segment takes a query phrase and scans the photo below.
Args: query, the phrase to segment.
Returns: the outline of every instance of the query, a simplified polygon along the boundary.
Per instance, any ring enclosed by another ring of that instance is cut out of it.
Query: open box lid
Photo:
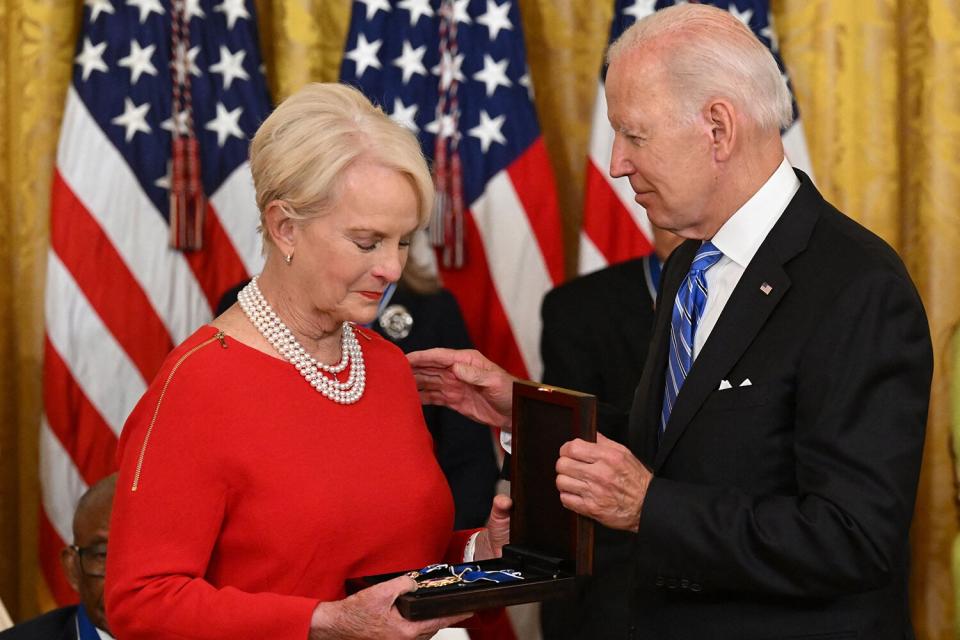
[[[511,461],[511,495],[513,502],[511,521],[510,544],[504,552],[526,554],[559,559],[561,570],[578,575],[592,574],[593,520],[579,515],[563,507],[556,484],[555,467],[560,447],[568,441],[576,438],[596,442],[596,398],[591,395],[538,383],[516,381],[513,388],[512,448]]]

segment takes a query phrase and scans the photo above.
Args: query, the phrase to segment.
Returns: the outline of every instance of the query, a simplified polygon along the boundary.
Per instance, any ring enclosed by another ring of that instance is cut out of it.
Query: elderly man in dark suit
[[[704,5],[686,4],[657,12],[632,26],[611,48],[606,86],[609,118],[616,132],[610,174],[627,177],[653,224],[687,238],[665,265],[649,354],[629,419],[629,448],[600,436],[596,444],[575,440],[561,447],[556,485],[567,508],[634,535],[629,596],[631,619],[623,629],[605,629],[593,637],[758,640],[773,638],[898,640],[913,637],[907,594],[910,525],[921,461],[932,367],[929,331],[921,301],[900,259],[882,240],[833,208],[806,177],[785,162],[778,129],[789,120],[790,100],[772,57],[743,24],[726,12]],[[510,377],[475,352],[433,352],[411,356],[424,401],[447,403],[491,425],[509,426]]]
[[[74,514],[73,526],[74,544],[64,548],[61,554],[61,563],[69,583],[80,596],[80,604],[61,608],[20,624],[0,633],[0,640],[112,640],[104,608],[103,591],[110,516],[116,480],[115,473],[101,480],[88,489],[80,499]]]

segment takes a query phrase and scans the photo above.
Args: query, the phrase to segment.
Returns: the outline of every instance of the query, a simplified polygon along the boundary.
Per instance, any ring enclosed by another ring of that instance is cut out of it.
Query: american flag
[[[209,319],[222,291],[260,271],[258,215],[247,159],[248,140],[269,111],[269,100],[259,57],[254,9],[248,0],[187,0],[176,5],[186,27],[179,47],[172,47],[173,6],[169,0],[85,0],[84,17],[67,96],[53,182],[45,306],[44,411],[40,428],[42,503],[39,546],[43,573],[58,602],[76,600],[57,563],[59,549],[72,539],[71,519],[76,502],[87,486],[114,470],[117,438],[123,423],[170,349]],[[169,247],[171,131],[183,132],[190,122],[185,111],[172,118],[173,79],[190,80],[192,126],[199,144],[202,185],[207,198],[202,250],[183,252]]]
[[[652,230],[644,209],[634,202],[634,195],[627,178],[612,179],[608,173],[614,135],[608,121],[602,74],[601,74],[594,111],[586,171],[585,204],[579,251],[579,273],[587,273],[611,264],[652,253]],[[768,0],[703,0],[700,4],[711,4],[729,12],[749,27],[772,52],[789,86],[786,69],[780,56]],[[658,10],[677,4],[685,4],[684,0],[616,0],[610,35],[611,43],[636,21]],[[813,176],[798,109],[794,101],[794,121],[782,134],[786,154],[792,165]]]
[[[539,376],[541,369],[538,344],[540,330],[539,305],[543,294],[563,279],[562,238],[555,186],[534,108],[517,0],[359,0],[354,3],[340,80],[357,86],[392,117],[417,131],[424,151],[440,175],[450,177],[448,195],[443,201],[453,207],[458,196],[463,204],[463,267],[441,266],[442,280],[458,299],[474,343],[486,355],[520,377]],[[446,247],[457,243],[448,234]]]

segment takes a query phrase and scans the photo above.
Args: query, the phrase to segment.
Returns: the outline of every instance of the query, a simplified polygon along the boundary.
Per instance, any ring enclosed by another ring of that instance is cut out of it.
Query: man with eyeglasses
[[[111,509],[117,475],[113,474],[96,483],[80,498],[74,515],[73,524],[74,543],[64,548],[61,553],[61,563],[68,581],[80,597],[80,604],[61,608],[15,626],[4,632],[0,632],[0,640],[113,640],[105,615],[103,595],[109,526]]]

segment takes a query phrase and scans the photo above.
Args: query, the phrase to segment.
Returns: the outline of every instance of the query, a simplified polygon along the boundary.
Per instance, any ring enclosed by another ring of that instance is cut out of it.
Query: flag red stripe
[[[554,284],[562,282],[565,278],[562,232],[555,184],[547,151],[541,136],[506,169],[539,244],[548,271]]]
[[[115,453],[118,439],[97,410],[89,401],[50,341],[45,338],[43,380],[44,410],[50,427],[77,468],[85,483],[91,485],[116,470]]]
[[[470,336],[478,350],[514,375],[524,378],[530,377],[491,277],[480,234],[471,215],[466,215],[465,244],[466,260],[463,269],[441,269],[441,277],[445,287],[454,294],[462,311]]]
[[[60,552],[67,543],[61,539],[51,524],[43,509],[40,509],[39,516],[38,548],[42,572],[52,595],[56,602],[62,606],[78,602],[78,594],[72,589],[65,576],[59,560]]]
[[[211,310],[215,310],[220,298],[226,290],[250,277],[231,241],[220,222],[216,211],[208,201],[205,216],[203,234],[204,250],[186,252],[185,257],[209,303]],[[257,220],[250,220],[251,226],[256,226]]]
[[[652,253],[653,247],[595,165],[591,162],[587,162],[585,195],[586,209],[583,222],[583,230],[610,264],[620,262]]]
[[[54,175],[51,208],[50,239],[51,245],[101,320],[147,381],[152,378],[173,346],[169,333],[143,290],[103,230],[56,171]]]

